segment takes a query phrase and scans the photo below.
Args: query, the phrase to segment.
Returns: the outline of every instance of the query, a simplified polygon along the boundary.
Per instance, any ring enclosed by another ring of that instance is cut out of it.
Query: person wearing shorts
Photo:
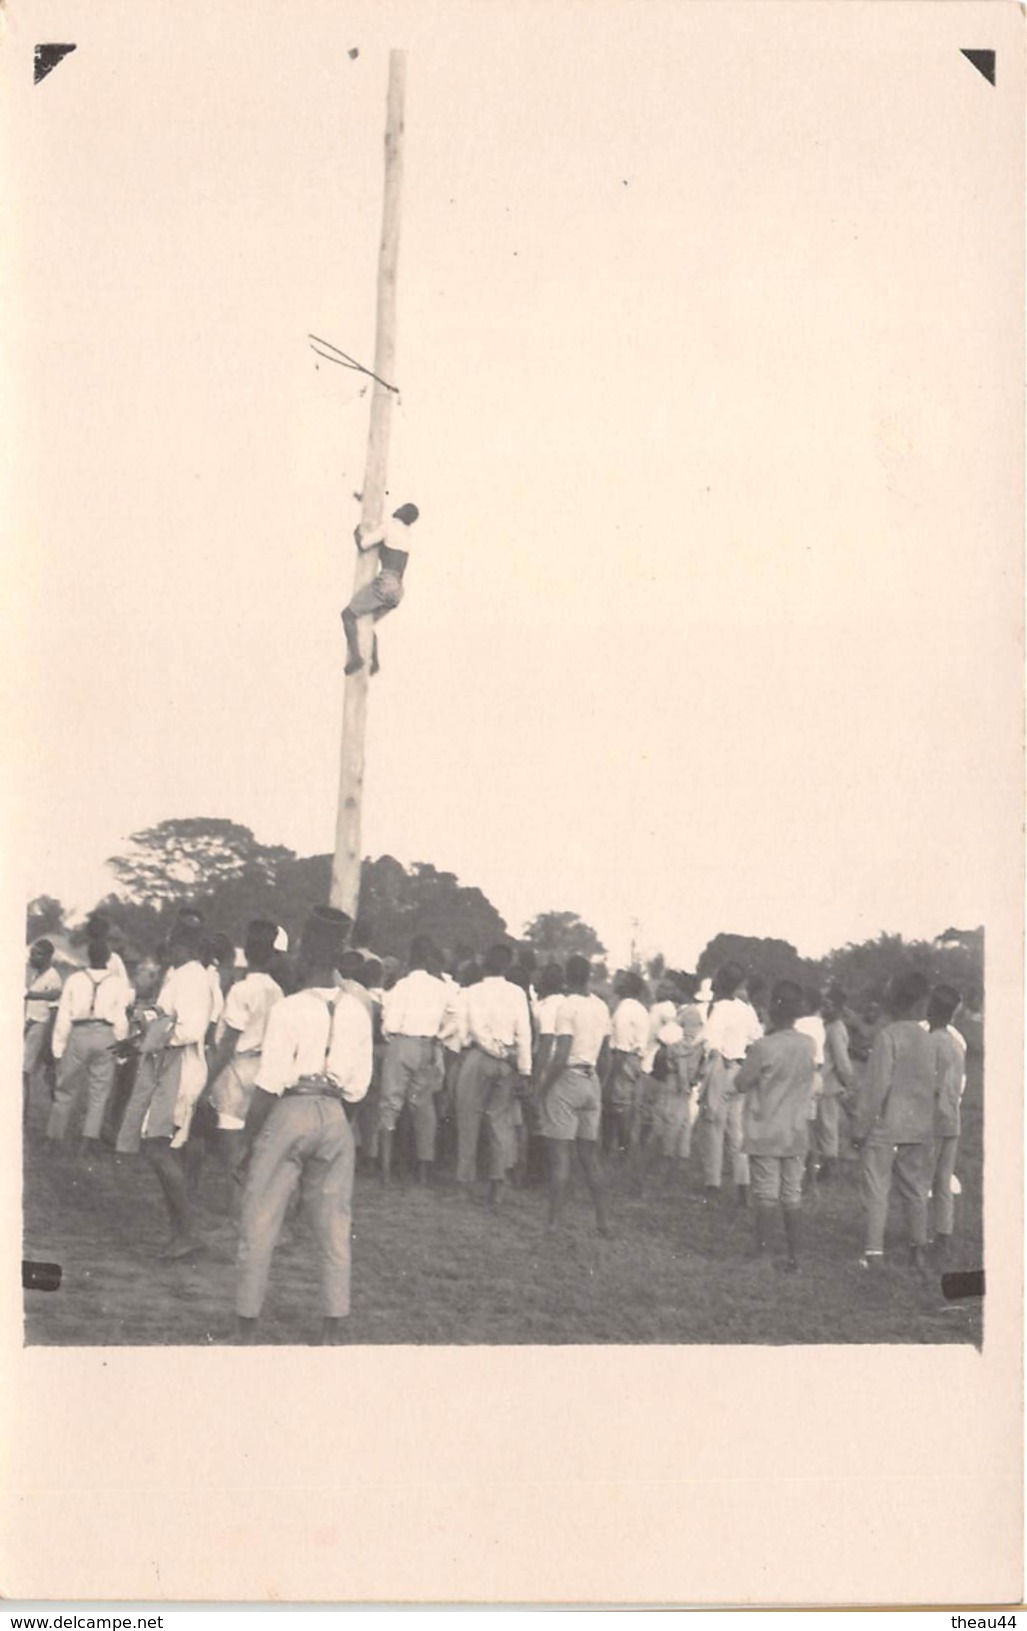
[[[743,1099],[743,1149],[749,1159],[754,1217],[754,1254],[764,1255],[773,1214],[781,1207],[787,1247],[787,1269],[796,1271],[800,1244],[800,1213],[805,1165],[809,1146],[809,1109],[813,1095],[815,1064],[815,1040],[794,1027],[805,1005],[802,989],[791,981],[781,981],[772,990],[769,1014],[772,1031],[752,1044],[734,1079],[735,1090]]]
[[[599,1234],[609,1237],[610,1233],[599,1154],[601,1115],[601,1078],[607,1062],[612,1025],[606,1003],[589,991],[590,967],[587,959],[576,954],[568,959],[565,971],[567,993],[556,1016],[554,1042],[541,1087],[540,1131],[548,1145],[550,1166],[549,1227],[555,1229],[563,1213],[569,1180],[571,1146],[575,1146],[595,1212]]]
[[[419,515],[417,505],[405,502],[382,527],[365,530],[363,523],[356,528],[354,536],[358,548],[363,554],[378,548],[378,571],[368,584],[357,591],[341,614],[348,654],[345,673],[351,675],[363,667],[364,660],[359,648],[357,619],[369,616],[376,623],[399,605],[404,593],[403,579],[410,552],[410,530]],[[379,670],[377,635],[373,639],[370,673],[375,675]]]

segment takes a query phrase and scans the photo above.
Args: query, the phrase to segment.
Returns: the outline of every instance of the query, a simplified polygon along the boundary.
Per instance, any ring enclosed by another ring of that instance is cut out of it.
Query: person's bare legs
[[[348,606],[341,612],[341,618],[347,645],[348,657],[344,672],[348,675],[355,673],[363,666],[363,659],[359,650],[356,618]]]
[[[580,1163],[595,1210],[598,1230],[601,1235],[608,1237],[611,1233],[606,1207],[605,1189],[601,1168],[597,1142],[577,1139],[577,1150]]]
[[[570,1151],[568,1141],[559,1139],[549,1139],[549,1174],[550,1182],[549,1193],[548,1226],[554,1229],[560,1221],[565,1203],[569,1179],[570,1161]]]

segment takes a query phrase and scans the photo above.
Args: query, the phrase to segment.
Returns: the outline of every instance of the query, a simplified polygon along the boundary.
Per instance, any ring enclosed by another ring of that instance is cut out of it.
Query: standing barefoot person
[[[550,1174],[549,1227],[558,1225],[565,1203],[570,1171],[570,1150],[574,1144],[595,1210],[599,1233],[607,1237],[610,1233],[599,1154],[601,1110],[601,1080],[608,1059],[611,1019],[605,1002],[589,990],[590,964],[582,955],[570,956],[565,969],[567,993],[557,1013],[553,1046],[542,1082],[540,1132],[549,1144]]]
[[[734,1086],[743,1099],[743,1148],[749,1159],[753,1195],[756,1256],[765,1252],[771,1218],[781,1205],[788,1253],[786,1268],[797,1270],[800,1241],[800,1213],[804,1170],[809,1144],[809,1108],[812,1100],[815,1065],[815,1040],[794,1027],[804,1007],[803,993],[797,985],[786,981],[778,983],[772,992],[769,1015],[772,1028],[769,1034],[753,1042],[735,1077]]]

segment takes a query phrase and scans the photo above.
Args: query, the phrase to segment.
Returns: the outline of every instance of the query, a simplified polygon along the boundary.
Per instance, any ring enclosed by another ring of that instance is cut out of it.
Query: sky
[[[5,798],[23,895],[46,891],[81,909],[111,886],[102,864],[132,832],[172,816],[225,815],[304,854],[332,847],[338,771],[343,650],[337,611],[349,596],[370,399],[361,376],[315,361],[310,331],[371,363],[388,46],[409,51],[390,496],[421,506],[405,603],[381,628],[383,670],[371,688],[364,849],[433,863],[482,888],[515,930],[542,909],[579,911],[620,959],[631,941],[686,964],[717,931],[780,935],[810,955],[888,929],[919,937],[986,921],[1018,883],[1021,702],[1019,303],[1023,186],[1014,8],[710,3],[335,5],[9,6],[5,62],[12,308],[5,336],[16,525],[9,642],[18,769]],[[959,53],[975,25],[1000,47],[994,89]],[[79,46],[38,87],[31,84],[31,46],[45,37]]]

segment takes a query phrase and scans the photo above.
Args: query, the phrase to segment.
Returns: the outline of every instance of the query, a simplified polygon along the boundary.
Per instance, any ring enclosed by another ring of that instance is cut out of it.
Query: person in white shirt
[[[825,995],[823,1013],[825,1028],[824,1061],[815,1132],[818,1161],[818,1181],[828,1181],[833,1179],[840,1153],[841,1112],[844,1098],[854,1089],[856,1075],[849,1048],[848,1030],[844,1018],[845,994],[838,986],[831,986]]]
[[[439,1127],[439,1143],[443,1161],[452,1156],[455,1164],[456,1144],[456,1123],[455,1118],[456,1086],[467,1045],[467,989],[481,979],[481,967],[475,959],[470,958],[460,962],[457,966],[451,992],[451,1007],[444,1024],[442,1036],[444,1080],[442,1092],[437,1096],[436,1104]]]
[[[369,615],[376,623],[399,605],[403,595],[403,579],[411,548],[411,529],[420,514],[415,504],[405,503],[398,508],[384,525],[374,529],[365,530],[362,524],[357,527],[354,535],[358,549],[362,552],[378,549],[378,572],[368,585],[358,591],[341,614],[348,654],[345,672],[348,676],[364,666],[358,641],[357,619]],[[370,674],[377,674],[379,667],[377,633],[374,635]]]
[[[123,977],[108,972],[109,946],[105,940],[95,938],[88,945],[88,966],[70,975],[62,990],[54,1024],[52,1051],[57,1065],[55,1090],[46,1130],[47,1138],[59,1146],[66,1138],[70,1119],[84,1085],[88,1092],[82,1135],[82,1148],[98,1148],[106,1105],[116,1077],[115,1045],[128,1037],[128,1008],[134,992]]]
[[[608,1151],[616,1150],[625,1156],[638,1143],[644,1065],[655,1057],[655,1043],[652,1038],[649,1013],[644,1004],[646,985],[640,973],[630,970],[621,974],[616,985],[620,999],[613,1013],[610,1046],[611,1065],[604,1084],[604,1144]]]
[[[556,1020],[566,994],[565,976],[563,968],[558,964],[552,963],[544,966],[539,975],[536,1015],[537,1034],[533,1067],[533,1079],[536,1089],[536,1098],[555,1043]]]
[[[382,1009],[382,1031],[387,1047],[383,1065],[379,1119],[379,1149],[382,1184],[387,1187],[391,1180],[393,1143],[396,1124],[405,1105],[410,1107],[414,1125],[419,1181],[426,1184],[435,1159],[437,1127],[435,1095],[443,1086],[442,1038],[455,1001],[455,990],[434,971],[442,965],[435,947],[427,937],[414,939],[408,959],[408,973],[385,994]]]
[[[514,1078],[514,1086],[511,1108],[511,1134],[515,1156],[509,1175],[513,1182],[523,1187],[527,1180],[528,1150],[529,1131],[525,1113],[526,1106],[530,1108],[531,1092],[531,1078],[518,1073]],[[532,1038],[532,1058],[534,1057],[535,1017],[536,1002],[531,972],[518,958],[509,969],[505,979],[523,991],[527,1002]]]
[[[120,1153],[134,1153],[141,1148],[160,1185],[169,1216],[170,1237],[162,1258],[185,1258],[202,1248],[194,1232],[192,1194],[185,1150],[197,1102],[207,1082],[205,1041],[214,1005],[208,971],[200,958],[201,936],[194,923],[179,921],[172,927],[167,948],[169,967],[157,999],[157,1017],[148,1027],[140,1047],[140,1059],[133,1088],[119,1128],[116,1147]]]
[[[704,1025],[707,1058],[700,1095],[703,1126],[702,1152],[706,1203],[711,1204],[719,1198],[725,1151],[730,1159],[738,1203],[747,1206],[749,1194],[748,1158],[743,1152],[743,1102],[733,1083],[748,1048],[764,1034],[753,1007],[736,995],[744,983],[744,970],[736,963],[728,963],[718,970],[712,982],[713,1000]]]
[[[456,1082],[457,1182],[468,1196],[477,1176],[478,1148],[483,1122],[487,1133],[488,1155],[489,1204],[499,1206],[508,1171],[514,1166],[517,1154],[513,1110],[517,1075],[527,1085],[532,1073],[532,1034],[528,999],[523,989],[506,978],[513,962],[513,951],[508,945],[496,944],[485,954],[483,979],[467,988],[465,1015],[467,1046]]]
[[[371,1017],[360,1000],[338,989],[334,979],[352,920],[332,907],[315,908],[302,931],[296,972],[302,989],[273,1006],[265,1032],[261,1065],[247,1121],[247,1137],[255,1140],[244,1191],[238,1257],[236,1308],[238,1341],[254,1343],[267,1289],[272,1257],[289,1204],[298,1184],[316,1240],[320,1270],[322,1314],[321,1342],[341,1341],[343,1321],[350,1311],[351,1253],[351,1213],[355,1151],[347,1110],[364,1100],[374,1067]]]
[[[818,990],[807,988],[803,994],[804,1011],[794,1023],[796,1033],[807,1036],[814,1043],[814,1083],[809,1105],[810,1137],[805,1169],[805,1183],[811,1191],[816,1191],[818,1171],[818,1147],[815,1136],[815,1127],[818,1120],[823,1090],[823,1075],[826,1045],[826,1027],[821,1013],[822,997]]]
[[[373,1046],[373,1064],[371,1082],[353,1124],[357,1156],[368,1162],[378,1161],[380,1154],[380,1108],[381,1082],[388,1045],[383,1036],[381,1018],[385,998],[383,961],[372,954],[360,955],[360,968],[353,973],[352,995],[357,996],[360,990],[372,1024]]]
[[[601,1118],[601,1076],[605,1073],[612,1025],[609,1011],[602,999],[589,991],[590,967],[587,959],[576,954],[567,960],[565,975],[568,995],[563,999],[556,1019],[554,1044],[542,1079],[540,1131],[548,1143],[550,1161],[549,1228],[558,1226],[565,1203],[570,1171],[570,1147],[574,1143],[595,1210],[599,1234],[608,1237],[610,1233],[598,1148]]]
[[[227,1210],[236,1216],[241,1200],[240,1166],[246,1149],[244,1129],[261,1062],[264,1033],[271,1010],[284,994],[267,970],[273,958],[277,925],[269,920],[255,919],[247,927],[244,947],[247,973],[227,989],[223,1014],[217,1024],[214,1048],[209,1060],[210,1099],[217,1118],[216,1139],[225,1174]]]
[[[46,1058],[54,1020],[62,988],[61,977],[53,966],[54,946],[50,939],[40,938],[30,948],[26,971],[23,1046],[23,1125],[27,1125],[33,1084]]]
[[[966,1085],[966,1039],[951,1022],[960,1006],[960,994],[953,986],[939,985],[932,990],[923,1026],[929,1031],[935,1049],[936,1071],[934,1170],[931,1191],[933,1222],[933,1254],[938,1263],[945,1263],[950,1256],[955,1214],[953,1193],[954,1169],[961,1126],[961,1104]]]

